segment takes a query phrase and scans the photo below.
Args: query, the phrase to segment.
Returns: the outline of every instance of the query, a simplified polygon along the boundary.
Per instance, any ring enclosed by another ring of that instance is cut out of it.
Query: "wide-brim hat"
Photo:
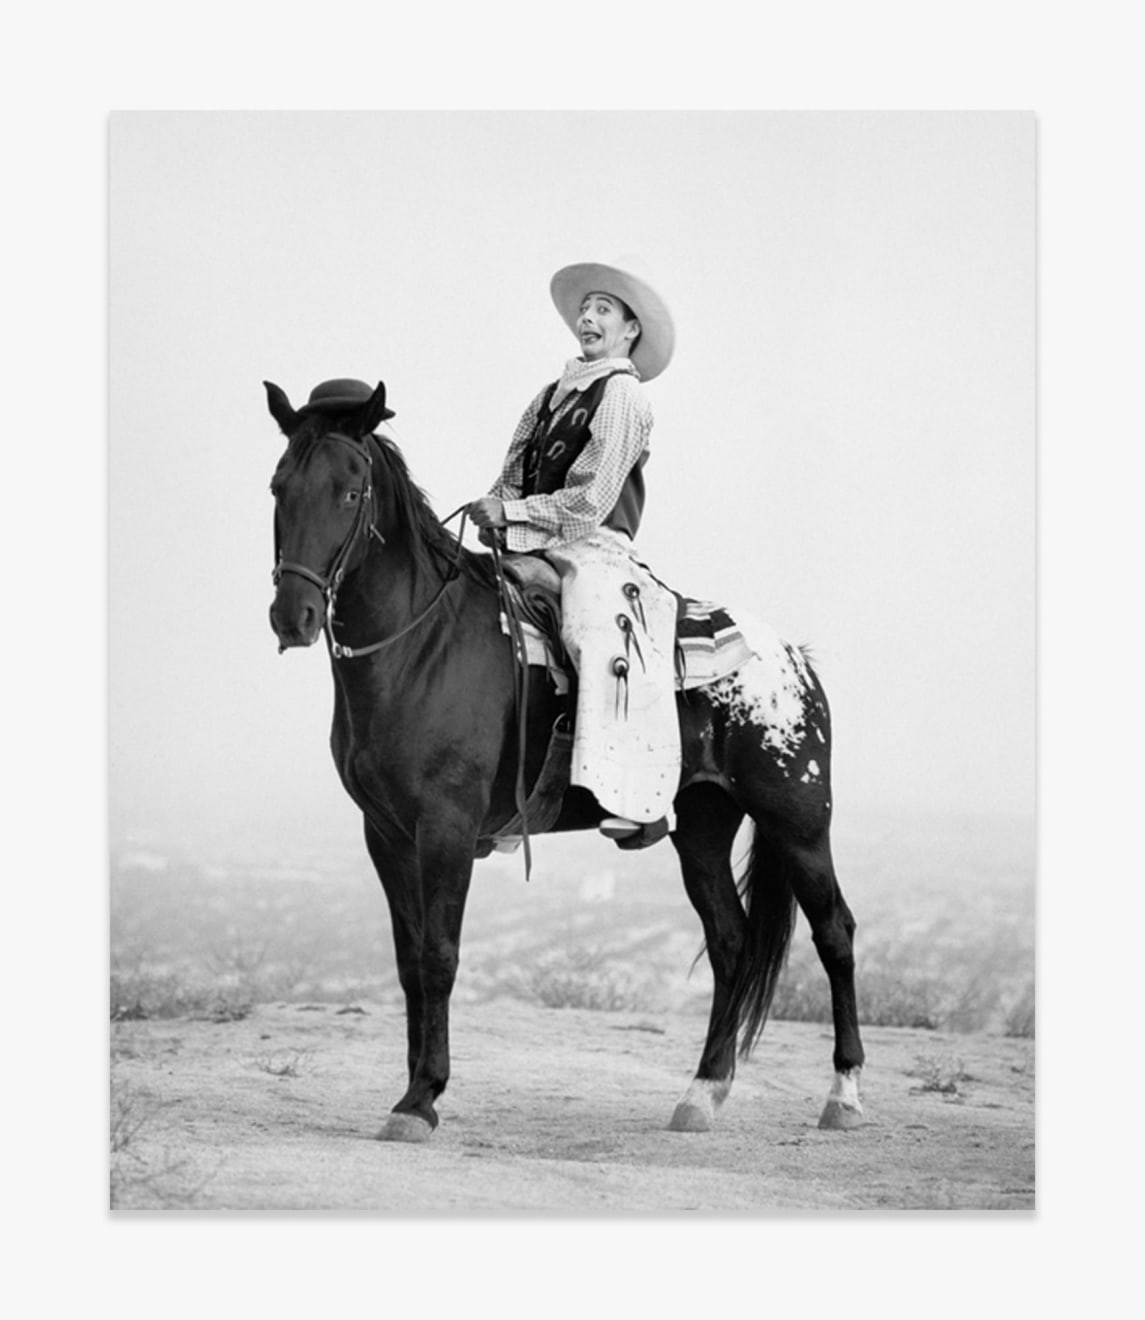
[[[626,259],[624,266],[589,263],[569,265],[557,271],[551,282],[551,295],[561,317],[574,335],[581,305],[588,294],[595,292],[611,294],[625,302],[640,321],[641,334],[630,356],[643,381],[651,380],[666,368],[674,352],[675,330],[671,315],[663,300],[647,280],[631,271],[632,263]]]
[[[324,382],[314,387],[306,404],[300,409],[300,413],[339,411],[362,406],[374,397],[375,388],[359,380],[344,378]],[[395,416],[395,412],[384,406],[379,420],[386,420]]]

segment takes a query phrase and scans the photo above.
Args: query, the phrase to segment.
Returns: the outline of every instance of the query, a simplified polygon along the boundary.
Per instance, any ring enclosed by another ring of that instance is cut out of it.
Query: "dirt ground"
[[[670,1133],[667,1124],[697,1060],[705,1026],[703,1016],[552,1009],[508,999],[454,1007],[453,1078],[438,1107],[442,1123],[426,1145],[401,1145],[373,1139],[404,1086],[404,1024],[399,1011],[375,1005],[285,1004],[258,1007],[242,1021],[152,1020],[112,1023],[111,1200],[117,1211],[339,1211],[409,1215],[639,1213],[900,1210],[1032,1210],[1034,1206],[1034,1042],[996,1036],[868,1027],[862,1094],[867,1123],[851,1132],[820,1132],[816,1123],[831,1080],[831,1034],[824,1026],[772,1021],[752,1059],[741,1065],[730,1097],[709,1134]]]

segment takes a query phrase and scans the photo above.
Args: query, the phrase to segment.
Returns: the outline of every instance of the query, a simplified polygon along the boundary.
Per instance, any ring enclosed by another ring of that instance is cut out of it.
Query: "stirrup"
[[[663,817],[653,822],[639,823],[623,818],[609,817],[601,822],[599,828],[602,834],[616,842],[618,847],[625,850],[636,850],[651,846],[665,837],[670,831],[670,825],[667,817]]]
[[[615,840],[630,838],[639,833],[642,828],[641,824],[625,818],[617,817],[607,817],[599,823],[599,832],[606,837]]]

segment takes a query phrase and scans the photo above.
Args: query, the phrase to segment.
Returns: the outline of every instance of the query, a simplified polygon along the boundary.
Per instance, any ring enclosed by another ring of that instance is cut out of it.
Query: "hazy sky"
[[[679,348],[668,371],[647,387],[656,417],[640,549],[658,574],[686,593],[741,604],[813,650],[834,711],[836,807],[1031,812],[1034,788],[1034,405],[1035,259],[1034,116],[1015,113],[462,113],[118,114],[110,122],[110,796],[113,832],[181,822],[195,831],[353,815],[326,750],[332,690],[325,648],[279,656],[267,621],[272,561],[270,475],[284,444],[266,410],[261,380],[276,380],[298,405],[319,380],[346,375],[386,382],[396,431],[412,471],[442,515],[488,489],[523,406],[576,349],[547,296],[551,272],[568,262],[639,256],[676,315]]]

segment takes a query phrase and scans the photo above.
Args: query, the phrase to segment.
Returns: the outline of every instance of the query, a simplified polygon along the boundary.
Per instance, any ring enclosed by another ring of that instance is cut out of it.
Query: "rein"
[[[505,576],[498,537],[494,536],[490,541],[496,579],[502,612],[518,661],[514,666],[514,703],[518,729],[518,750],[515,783],[515,804],[521,824],[526,876],[527,882],[531,874],[531,850],[526,807],[525,763],[527,746],[527,689],[529,668],[525,641],[520,613]]]
[[[302,564],[279,558],[272,575],[276,587],[285,574],[292,573],[315,585],[322,594],[326,609],[324,629],[331,654],[335,659],[352,659],[376,653],[395,643],[423,622],[441,601],[447,589],[458,577],[469,505],[462,505],[441,522],[443,527],[460,513],[462,518],[457,537],[457,549],[439,589],[427,606],[408,624],[395,634],[364,646],[352,647],[341,644],[334,637],[336,599],[350,558],[360,537],[373,537],[384,547],[386,538],[378,531],[372,517],[373,502],[372,465],[366,443],[332,430],[326,437],[348,444],[369,461],[368,475],[361,493],[354,524],[335,556],[325,578]],[[280,643],[279,654],[286,649]]]

